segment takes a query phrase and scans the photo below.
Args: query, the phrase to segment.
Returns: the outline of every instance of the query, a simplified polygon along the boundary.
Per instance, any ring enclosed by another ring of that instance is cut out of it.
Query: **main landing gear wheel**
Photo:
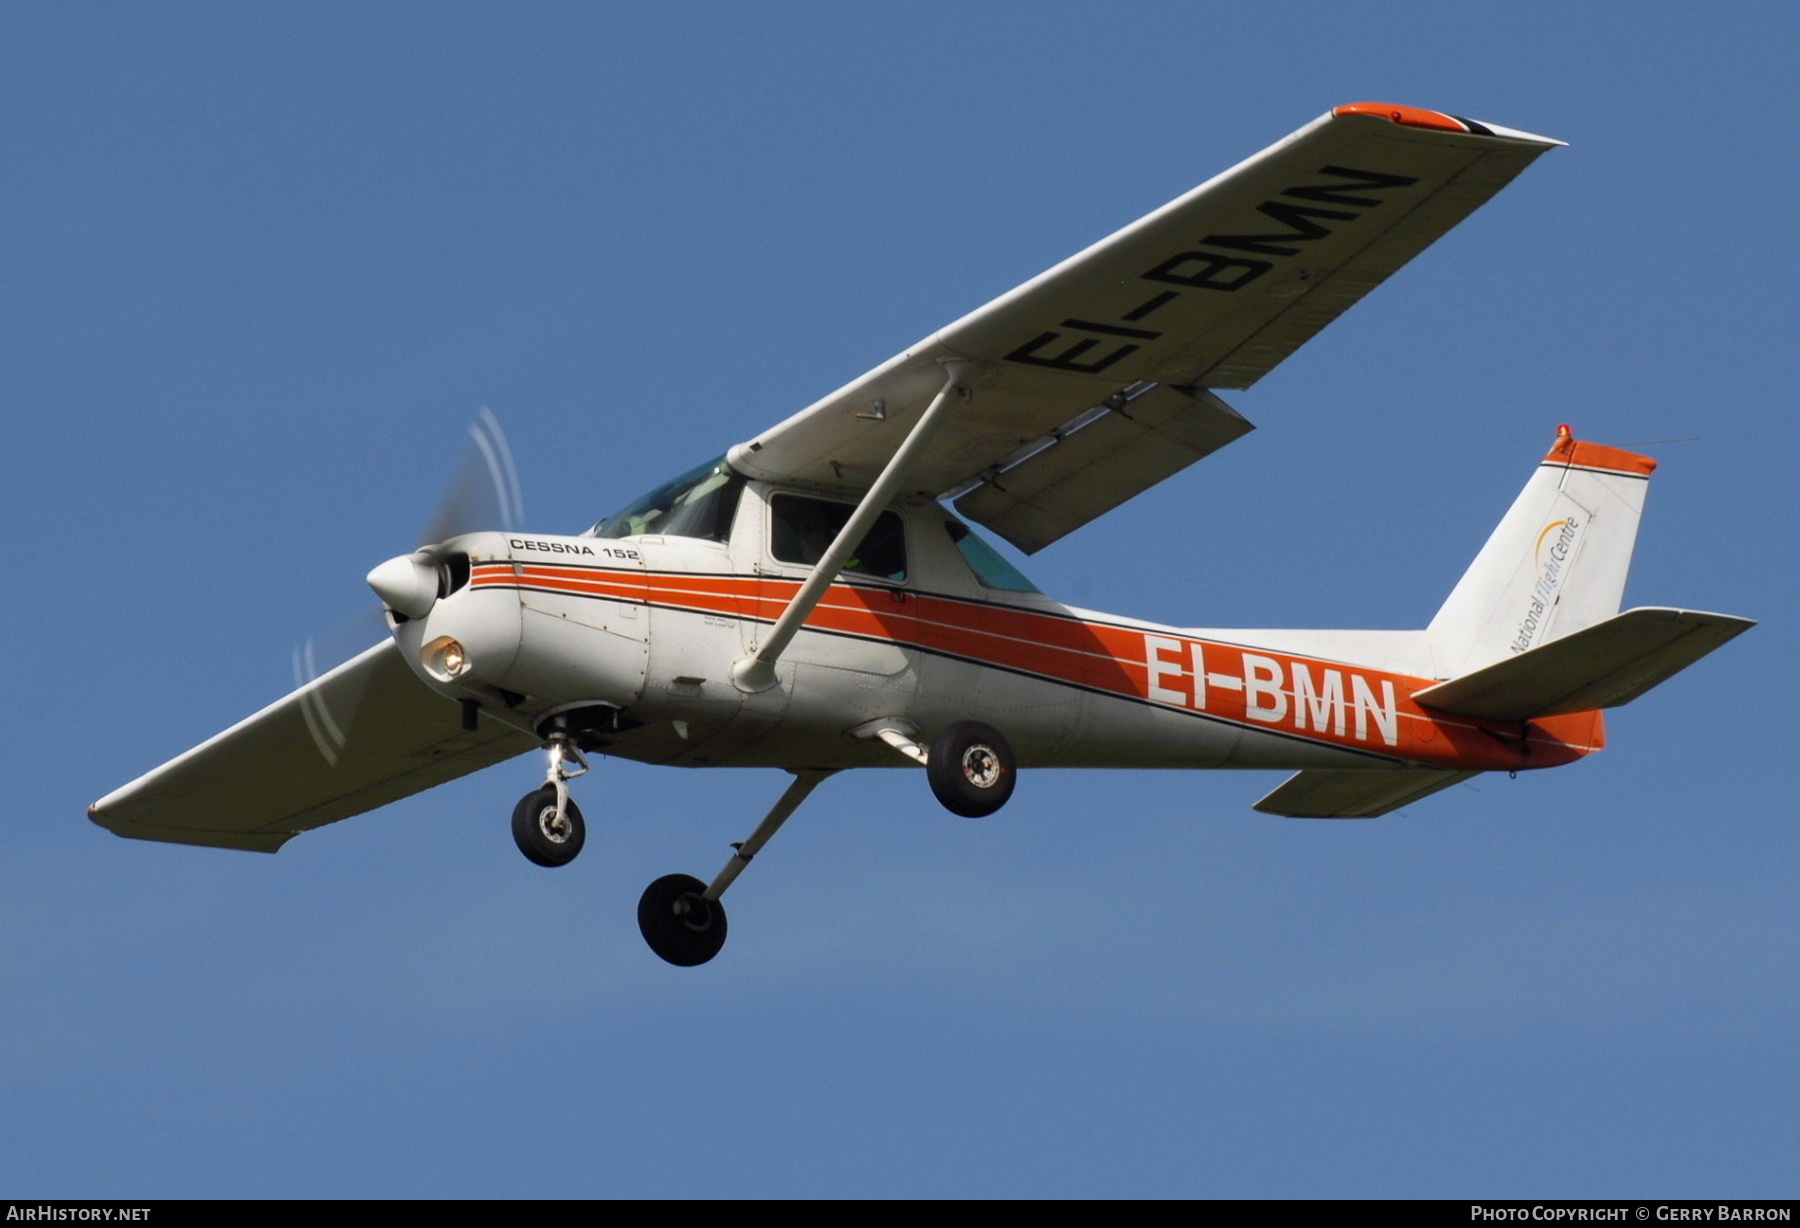
[[[1016,782],[1016,759],[1006,738],[997,730],[980,722],[962,721],[945,728],[932,740],[927,757],[927,777],[934,795],[950,812],[966,817],[983,817],[999,810],[1011,796]]]
[[[653,952],[668,963],[678,966],[696,966],[711,960],[721,949],[727,937],[727,918],[721,902],[703,898],[708,885],[688,875],[674,874],[662,877],[650,884],[641,897],[638,908],[638,923],[644,938]]]
[[[577,804],[570,798],[559,817],[557,810],[557,789],[550,784],[522,797],[513,812],[512,829],[516,844],[523,855],[537,865],[552,868],[568,864],[580,853],[585,841],[585,824]]]

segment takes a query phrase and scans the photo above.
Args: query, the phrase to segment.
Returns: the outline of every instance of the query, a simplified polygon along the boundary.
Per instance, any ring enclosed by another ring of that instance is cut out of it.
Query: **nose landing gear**
[[[586,772],[589,766],[582,754],[562,732],[549,735],[549,762],[545,785],[524,796],[515,807],[512,819],[513,836],[521,853],[535,864],[549,868],[561,867],[574,860],[585,844],[585,823],[581,812],[569,794],[567,781]],[[578,766],[572,770],[568,765],[572,761]]]

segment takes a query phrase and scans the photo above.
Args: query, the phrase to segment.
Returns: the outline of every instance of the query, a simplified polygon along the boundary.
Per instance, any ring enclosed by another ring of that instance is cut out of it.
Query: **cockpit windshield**
[[[622,538],[650,534],[685,537],[724,542],[729,534],[745,481],[720,457],[673,479],[596,524],[586,535],[601,538]]]

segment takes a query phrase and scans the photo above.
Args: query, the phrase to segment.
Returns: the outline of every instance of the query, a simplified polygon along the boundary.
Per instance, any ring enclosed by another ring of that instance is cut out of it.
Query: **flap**
[[[955,502],[958,512],[991,529],[1028,554],[1046,546],[1254,429],[1252,424],[1210,392],[1155,385],[1134,397],[1096,408],[1034,446]]]
[[[1754,625],[1754,621],[1732,616],[1668,608],[1644,607],[1630,611],[1463,676],[1413,694],[1419,704],[1460,715],[1513,721],[1618,706],[1631,701]]]
[[[729,451],[731,465],[751,477],[855,488],[869,487],[945,380],[944,360],[982,363],[986,376],[940,430],[909,475],[907,489],[933,498],[971,481],[1111,397],[1153,383],[1184,387],[1245,388],[1484,201],[1557,141],[1426,112],[1354,104],[1322,117],[1275,145],[946,327],[786,421]]]
[[[1385,814],[1479,774],[1475,771],[1458,771],[1424,768],[1394,769],[1306,769],[1295,774],[1253,806],[1256,811],[1285,817],[1308,818],[1372,818]]]
[[[229,729],[95,803],[88,812],[93,821],[125,837],[273,852],[296,833],[356,815],[536,748],[536,738],[487,718],[474,733],[462,731],[460,706],[426,688],[405,664],[392,640],[377,645]]]

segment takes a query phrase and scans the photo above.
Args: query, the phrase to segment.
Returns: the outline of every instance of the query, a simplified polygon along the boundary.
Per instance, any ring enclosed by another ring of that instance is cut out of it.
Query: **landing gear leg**
[[[695,966],[707,962],[719,952],[727,936],[727,917],[720,897],[767,842],[831,771],[796,771],[794,781],[748,839],[734,846],[734,853],[710,885],[685,874],[670,874],[651,883],[642,896],[637,910],[640,930],[654,954],[676,966]]]
[[[567,781],[588,771],[587,761],[563,732],[550,734],[548,747],[549,759],[545,784],[520,800],[513,813],[512,829],[515,841],[522,854],[536,865],[553,868],[568,864],[579,854],[585,842],[585,824],[581,812],[570,796]]]

